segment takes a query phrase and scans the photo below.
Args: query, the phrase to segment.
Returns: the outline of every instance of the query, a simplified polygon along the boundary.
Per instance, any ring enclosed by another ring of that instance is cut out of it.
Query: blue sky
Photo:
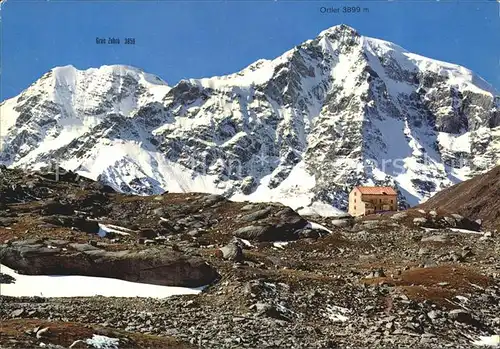
[[[196,78],[226,74],[238,71],[259,58],[273,58],[305,40],[314,38],[319,32],[331,26],[344,23],[356,28],[361,34],[394,42],[413,52],[426,56],[463,65],[473,70],[500,90],[500,20],[499,3],[493,0],[457,1],[342,1],[236,1],[92,1],[33,1],[10,0],[1,7],[2,41],[2,68],[0,101],[16,95],[53,67],[71,64],[81,69],[109,64],[124,64],[136,66],[159,76],[172,85],[184,78]],[[321,14],[321,7],[341,7],[347,5],[368,8],[369,12],[357,14]],[[137,45],[96,45],[95,37],[134,37]]]

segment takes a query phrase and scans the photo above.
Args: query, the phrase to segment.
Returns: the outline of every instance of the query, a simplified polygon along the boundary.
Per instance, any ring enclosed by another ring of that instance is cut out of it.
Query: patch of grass
[[[383,281],[395,285],[405,285],[410,286],[414,285],[429,286],[433,286],[439,283],[446,283],[450,288],[469,289],[474,288],[473,284],[481,287],[485,287],[492,284],[492,280],[486,276],[480,274],[469,268],[452,265],[444,265],[440,266],[425,268],[415,268],[405,271],[397,278],[384,277],[364,279],[363,282],[367,284],[372,284],[379,283]]]
[[[471,292],[479,288],[484,288],[494,283],[492,279],[473,270],[465,267],[452,265],[444,265],[442,266],[423,268],[415,268],[405,271],[398,277],[389,277],[367,278],[362,280],[363,283],[373,285],[383,283],[395,286],[404,293],[411,299],[421,301],[427,299],[443,306],[451,306],[449,299],[456,295],[466,292]]]
[[[448,300],[454,297],[457,293],[456,291],[439,287],[412,286],[402,286],[397,288],[397,289],[401,291],[411,299],[417,301],[421,301],[428,300],[443,307],[448,308],[457,308],[453,305]]]
[[[14,319],[2,321],[0,328],[0,343],[7,343],[13,340],[18,340],[18,348],[25,347],[29,344],[34,347],[38,341],[33,331],[36,327],[43,328],[48,326],[49,330],[43,338],[43,342],[67,347],[77,340],[83,340],[91,338],[94,334],[103,335],[113,338],[125,339],[125,347],[136,348],[157,348],[180,349],[194,349],[192,345],[179,341],[170,337],[163,337],[129,332],[121,330],[110,329],[92,325],[88,325],[80,323],[40,320],[35,319]]]
[[[291,248],[302,251],[307,252],[316,251],[323,252],[332,250],[332,248],[352,245],[353,243],[345,238],[341,233],[337,232],[333,232],[330,234],[328,234],[318,239],[311,243],[311,242],[305,239],[298,240],[294,242],[293,246],[287,246],[287,248]]]
[[[332,277],[326,275],[322,275],[316,272],[307,271],[303,270],[291,269],[283,269],[268,270],[264,270],[264,274],[267,274],[268,278],[276,280],[278,282],[283,282],[291,285],[304,282],[317,282],[321,284],[330,283],[337,283],[340,281]]]
[[[67,347],[72,344],[75,340],[91,338],[94,333],[97,333],[91,327],[80,324],[77,324],[69,322],[52,322],[43,320],[27,319],[17,319],[13,320],[3,320],[0,329],[0,342],[6,343],[8,339],[14,339],[22,341],[29,341],[36,339],[35,334],[33,331],[37,326],[41,328],[48,327],[50,329],[43,341],[45,341],[49,343],[62,345]],[[33,333],[31,335],[25,332]]]

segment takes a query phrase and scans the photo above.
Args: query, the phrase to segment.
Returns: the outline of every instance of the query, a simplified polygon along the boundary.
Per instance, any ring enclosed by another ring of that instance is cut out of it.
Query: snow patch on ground
[[[463,229],[453,228],[447,228],[450,230],[457,233],[475,234],[478,235],[484,235],[483,232],[476,231]],[[422,227],[423,230],[427,232],[431,232],[440,231],[440,233],[443,229],[430,228]]]
[[[254,247],[251,243],[251,242],[245,239],[241,239],[241,238],[238,240],[242,241],[245,246],[250,247]]]
[[[330,233],[332,233],[332,231],[320,224],[313,222],[309,221],[308,225],[306,226],[312,229],[317,229],[324,230]]]
[[[28,297],[38,296],[45,297],[91,297],[95,296],[118,297],[140,297],[165,298],[176,295],[198,294],[202,291],[203,287],[197,288],[190,288],[170,286],[164,286],[133,282],[110,278],[69,275],[23,275],[4,265],[0,265],[0,272],[9,275],[15,279],[15,283],[1,285],[1,294],[6,296],[21,297],[23,296]]]
[[[479,346],[487,346],[500,347],[500,335],[493,335],[491,336],[480,336],[478,340],[472,342],[472,344]]]
[[[104,237],[109,233],[115,233],[121,235],[130,235],[130,233],[135,231],[122,227],[113,225],[109,225],[99,224],[99,230],[98,234],[100,237]]]
[[[331,320],[335,322],[344,322],[348,320],[349,319],[347,315],[351,313],[351,310],[346,308],[334,305],[328,305],[323,315]]]
[[[278,242],[273,242],[273,246],[277,248],[282,248],[286,247],[289,243],[288,241],[276,241]]]
[[[93,347],[99,349],[119,349],[119,339],[117,338],[113,338],[102,335],[98,335],[94,334],[92,338],[88,339],[85,340],[85,343],[92,346]]]
[[[481,232],[470,230],[454,228],[450,228],[451,231],[460,233],[475,234],[483,235],[483,233]]]

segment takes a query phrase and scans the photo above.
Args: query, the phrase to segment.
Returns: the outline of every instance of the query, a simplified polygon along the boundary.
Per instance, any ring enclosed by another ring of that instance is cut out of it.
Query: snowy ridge
[[[498,95],[498,91],[496,91],[494,87],[472,71],[462,66],[433,59],[409,52],[403,48],[393,43],[374,38],[364,38],[365,46],[368,50],[372,50],[378,56],[390,56],[398,62],[402,68],[409,70],[432,71],[447,78],[450,84],[456,85],[462,89],[470,89],[476,92]]]
[[[346,192],[354,185],[365,183],[397,186],[403,203],[415,205],[443,188],[488,170],[500,161],[500,100],[496,91],[480,77],[464,67],[419,56],[389,42],[362,36],[352,28],[342,25],[330,28],[273,60],[259,60],[235,74],[209,78],[184,80],[171,87],[157,77],[129,66],[109,66],[80,70],[71,66],[54,68],[18,96],[1,103],[0,132],[0,162],[9,166],[36,169],[51,167],[54,162],[65,168],[104,182],[121,191],[142,194],[197,191],[223,194],[235,200],[279,201],[304,212],[333,215],[346,208]]]

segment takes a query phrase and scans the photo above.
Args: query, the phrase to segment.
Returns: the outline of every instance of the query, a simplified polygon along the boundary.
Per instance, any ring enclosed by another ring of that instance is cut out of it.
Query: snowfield
[[[85,340],[84,341],[86,344],[98,349],[118,349],[120,348],[119,343],[120,345],[120,342],[118,338],[112,338],[107,336],[94,334],[93,337]]]
[[[479,337],[479,339],[472,342],[472,344],[476,345],[477,346],[484,346],[495,347],[499,348],[500,346],[500,335],[493,335],[491,336],[483,336]]]
[[[15,283],[9,284],[0,284],[0,295],[18,297],[31,297],[35,296],[44,297],[91,297],[95,296],[116,297],[140,297],[165,298],[176,295],[188,295],[199,294],[204,288],[190,288],[155,285],[131,282],[117,279],[99,277],[54,275],[25,275],[19,274],[10,268],[4,265],[0,265],[0,272],[8,275],[16,279]]]
[[[347,308],[334,305],[328,305],[323,315],[331,320],[335,322],[344,322],[348,321],[349,317],[348,315],[352,313],[352,311],[351,310]]]

